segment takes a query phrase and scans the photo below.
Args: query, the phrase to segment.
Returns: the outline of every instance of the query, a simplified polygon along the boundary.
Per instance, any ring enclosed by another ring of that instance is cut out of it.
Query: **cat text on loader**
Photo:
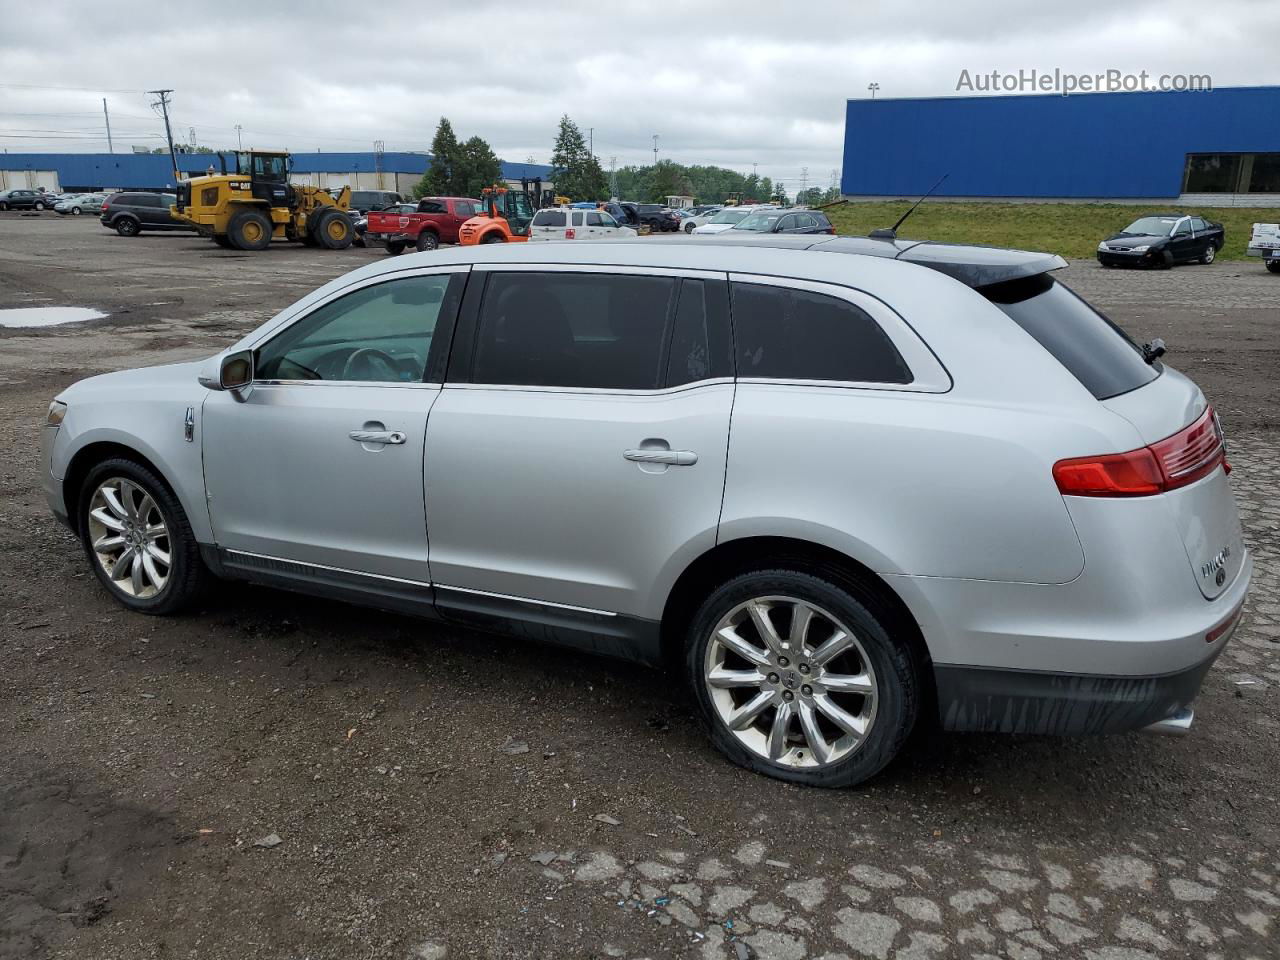
[[[482,190],[482,199],[485,205],[485,213],[473,217],[464,222],[459,229],[459,245],[471,245],[502,242],[523,242],[528,240],[530,226],[534,213],[529,190],[513,190],[503,187],[492,187]]]
[[[354,225],[347,213],[351,190],[345,186],[336,198],[322,188],[289,184],[290,156],[286,153],[248,151],[235,153],[235,173],[227,173],[225,157],[222,161],[223,172],[179,182],[176,203],[171,209],[172,218],[192,224],[201,236],[210,237],[220,246],[250,251],[264,250],[272,240],[289,240],[332,249],[346,249],[355,239]]]

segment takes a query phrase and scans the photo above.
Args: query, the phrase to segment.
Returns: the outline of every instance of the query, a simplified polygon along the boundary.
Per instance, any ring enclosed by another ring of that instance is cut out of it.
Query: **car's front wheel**
[[[149,468],[131,460],[116,457],[95,466],[87,476],[80,501],[79,525],[86,554],[97,578],[118,601],[134,611],[157,615],[177,612],[197,597],[208,574],[199,556],[198,547],[182,506],[168,488]]]
[[[919,682],[908,642],[839,585],[794,569],[746,573],[722,585],[707,599],[693,619],[687,643],[686,671],[715,745],[733,761],[749,769],[788,781],[841,788],[866,781],[894,758],[912,729],[918,712]]]

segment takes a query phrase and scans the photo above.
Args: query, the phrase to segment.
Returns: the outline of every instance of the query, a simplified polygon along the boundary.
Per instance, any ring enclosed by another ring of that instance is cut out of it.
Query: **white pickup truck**
[[[1272,223],[1255,223],[1247,251],[1247,255],[1260,257],[1264,259],[1265,266],[1271,272],[1280,274],[1280,224]]]

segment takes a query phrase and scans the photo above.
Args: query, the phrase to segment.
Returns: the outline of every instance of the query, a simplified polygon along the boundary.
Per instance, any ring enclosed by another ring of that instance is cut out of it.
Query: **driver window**
[[[1174,235],[1186,235],[1191,233],[1191,225],[1189,220],[1181,220],[1175,228]]]
[[[432,336],[442,310],[455,311],[462,287],[463,274],[441,274],[403,278],[365,287],[330,302],[297,321],[258,350],[256,366],[258,380],[312,380],[356,382],[413,383],[423,382]]]

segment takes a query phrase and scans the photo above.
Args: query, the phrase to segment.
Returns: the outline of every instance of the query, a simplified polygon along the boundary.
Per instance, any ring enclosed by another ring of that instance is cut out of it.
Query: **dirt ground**
[[[1078,740],[923,733],[887,771],[862,789],[836,792],[791,787],[735,769],[712,750],[676,685],[644,669],[259,588],[224,585],[198,615],[160,620],[125,613],[96,584],[75,541],[49,514],[39,487],[38,429],[51,397],[90,373],[208,355],[321,282],[382,255],[381,251],[326,252],[286,246],[244,255],[183,235],[120,239],[89,218],[0,214],[0,306],[95,306],[107,318],[82,325],[0,332],[0,958],[712,958],[1063,957],[1093,960],[1280,957],[1280,830],[1275,795],[1280,769],[1280,435],[1278,431],[1280,280],[1252,261],[1140,274],[1073,262],[1064,279],[1141,337],[1163,336],[1172,363],[1198,380],[1222,414],[1257,576],[1242,628],[1206,680],[1192,734],[1179,740],[1133,735]]]

